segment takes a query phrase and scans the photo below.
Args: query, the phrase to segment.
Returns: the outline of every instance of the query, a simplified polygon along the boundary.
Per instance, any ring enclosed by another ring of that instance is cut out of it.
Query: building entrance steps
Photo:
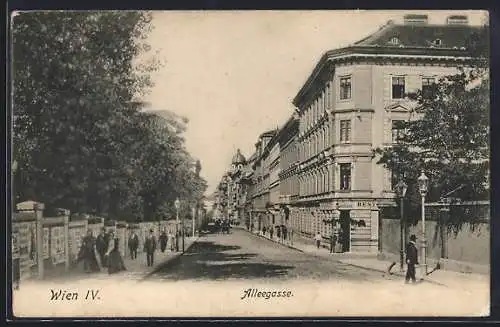
[[[401,272],[399,262],[381,259],[377,258],[377,253],[330,253],[328,248],[321,247],[318,249],[314,244],[314,239],[309,242],[301,237],[295,237],[292,242],[288,241],[282,242],[275,237],[271,239],[268,234],[264,236],[261,232],[253,231],[255,235],[297,250],[301,252],[310,254],[319,257],[361,268],[380,272],[389,275],[400,276],[403,280],[406,274],[407,265],[405,264]],[[448,287],[462,287],[463,285],[472,284],[483,286],[489,285],[489,275],[472,273],[464,273],[440,269],[436,269],[436,266],[431,264],[427,269],[427,274],[422,281]]]

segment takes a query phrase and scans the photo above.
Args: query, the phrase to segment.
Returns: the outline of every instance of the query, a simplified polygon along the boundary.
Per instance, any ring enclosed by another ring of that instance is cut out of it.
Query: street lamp
[[[425,197],[427,193],[428,189],[428,178],[422,170],[420,177],[419,175],[418,179],[418,183],[419,189],[421,196],[421,205],[422,233],[422,238],[421,245],[422,243],[421,258],[421,263],[423,270],[424,276],[427,272],[426,257],[426,244],[425,221]]]
[[[407,185],[401,178],[400,181],[396,184],[395,189],[395,191],[397,196],[400,200],[400,270],[403,271],[404,269],[404,241],[405,239],[404,234],[404,230],[406,223],[404,219],[404,198],[406,194],[407,189]]]
[[[196,202],[193,203],[192,214],[192,235],[190,236],[194,237],[195,233],[195,224],[196,208]]]
[[[179,199],[176,199],[174,203],[174,205],[176,209],[176,234],[175,238],[176,242],[176,250],[178,253],[179,249],[178,234],[179,234],[178,230],[179,224],[179,215],[180,203]]]

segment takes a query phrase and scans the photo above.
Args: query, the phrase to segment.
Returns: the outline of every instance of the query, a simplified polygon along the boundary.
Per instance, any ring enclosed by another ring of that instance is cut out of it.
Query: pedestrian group
[[[87,235],[83,237],[76,263],[77,264],[83,261],[83,268],[86,273],[100,272],[101,268],[107,268],[109,274],[117,273],[126,269],[122,255],[119,248],[119,240],[111,229],[107,231],[103,227],[95,238],[91,229],[87,231]],[[146,264],[149,268],[154,265],[154,255],[157,248],[158,241],[155,236],[152,228],[144,241],[144,252],[146,255]],[[172,252],[176,250],[176,236],[169,232],[164,231],[160,234],[159,241],[161,252],[165,252],[168,244]],[[128,240],[129,255],[131,260],[136,260],[139,246],[139,237],[135,231],[131,231]]]

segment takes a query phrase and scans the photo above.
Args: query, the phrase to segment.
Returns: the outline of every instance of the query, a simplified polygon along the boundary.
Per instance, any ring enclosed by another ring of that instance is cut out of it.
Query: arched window
[[[400,43],[400,41],[398,37],[392,37],[389,42],[390,44],[395,45],[399,45]]]
[[[439,46],[441,46],[442,42],[441,39],[437,39],[435,40],[434,41],[434,45]]]

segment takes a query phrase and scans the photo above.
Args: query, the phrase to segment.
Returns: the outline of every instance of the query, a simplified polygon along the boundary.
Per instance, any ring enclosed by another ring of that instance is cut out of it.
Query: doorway
[[[350,224],[350,211],[348,210],[340,210],[340,230],[339,239],[341,246],[341,252],[349,252],[350,250],[350,242],[351,234],[350,236],[351,231]]]

